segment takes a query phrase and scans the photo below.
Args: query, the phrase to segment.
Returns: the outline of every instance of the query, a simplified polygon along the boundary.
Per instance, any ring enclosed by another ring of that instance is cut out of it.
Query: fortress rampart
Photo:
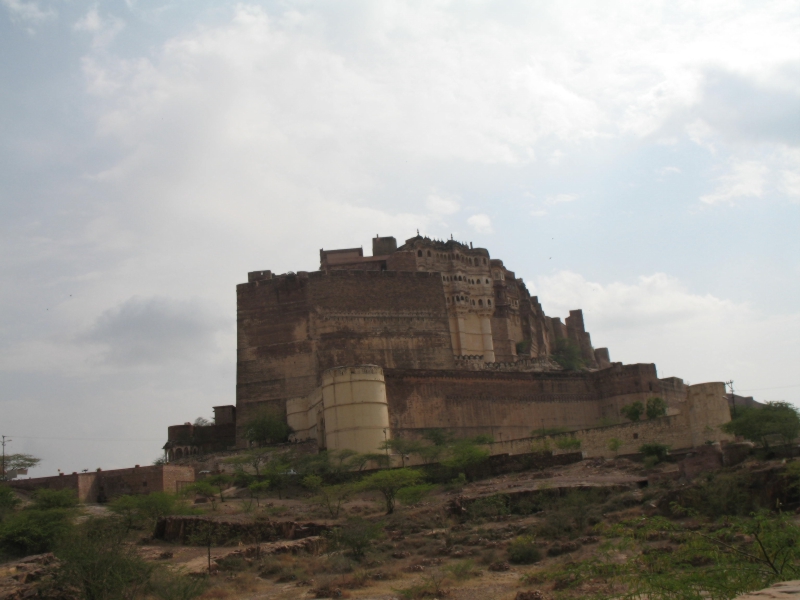
[[[593,348],[581,310],[572,310],[564,320],[545,315],[537,297],[530,295],[523,281],[485,249],[451,240],[439,241],[416,235],[399,247],[393,237],[373,238],[373,256],[364,256],[362,247],[320,251],[320,271],[274,274],[267,270],[248,273],[248,282],[237,286],[237,333],[236,444],[244,448],[243,426],[255,412],[266,407],[284,416],[295,432],[294,440],[315,440],[320,449],[349,448],[360,452],[373,451],[391,436],[414,437],[431,428],[444,428],[459,436],[490,434],[499,445],[529,438],[537,431],[569,430],[585,432],[624,423],[621,407],[656,396],[666,401],[667,414],[654,429],[676,427],[675,442],[687,447],[725,438],[718,426],[731,419],[720,383],[687,386],[678,378],[659,379],[654,365],[612,363],[607,348]],[[562,368],[564,353],[579,357],[583,366],[576,370]],[[581,433],[589,446],[595,434]]]

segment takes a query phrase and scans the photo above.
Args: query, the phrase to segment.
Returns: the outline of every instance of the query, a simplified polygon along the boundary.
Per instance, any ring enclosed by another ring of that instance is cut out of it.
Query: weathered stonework
[[[537,433],[566,429],[581,438],[585,454],[608,455],[608,438],[620,435],[626,451],[657,438],[681,448],[727,439],[718,426],[731,419],[722,383],[687,386],[678,378],[659,379],[654,365],[612,363],[607,348],[593,349],[581,310],[573,310],[564,321],[545,315],[536,297],[530,295],[522,280],[484,249],[453,241],[438,241],[416,235],[399,247],[393,237],[375,237],[372,256],[364,256],[361,248],[320,251],[320,271],[275,275],[270,271],[249,272],[248,282],[237,286],[237,445],[244,447],[243,425],[258,408],[267,406],[284,414],[295,432],[294,440],[315,440],[320,448],[349,448],[361,452],[373,450],[391,436],[415,437],[432,428],[444,428],[461,437],[487,433],[496,440],[492,450],[498,453],[525,446],[528,452]],[[627,424],[619,411],[624,405],[658,396],[666,401],[668,415],[651,423]],[[565,372],[552,358],[560,340],[567,340],[579,351],[585,369]]]
[[[29,491],[39,489],[48,489],[57,490],[70,489],[75,491],[80,502],[104,502],[121,495],[138,495],[159,492],[178,493],[184,486],[195,481],[194,468],[184,466],[168,465],[146,466],[142,467],[138,466],[131,468],[89,472],[62,474],[58,476],[15,480],[9,483],[12,488]]]

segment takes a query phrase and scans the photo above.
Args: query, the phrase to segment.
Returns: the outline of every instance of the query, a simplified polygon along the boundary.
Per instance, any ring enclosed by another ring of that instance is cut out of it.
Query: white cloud
[[[476,214],[471,216],[467,219],[467,223],[478,233],[483,234],[490,234],[494,233],[490,216],[483,214]]]
[[[53,8],[42,9],[39,3],[31,0],[0,0],[0,2],[9,12],[13,20],[24,21],[35,23],[54,18],[58,15]]]
[[[104,17],[99,14],[97,7],[93,7],[80,19],[74,24],[73,28],[75,31],[84,32],[91,34],[93,39],[93,46],[96,48],[102,48],[108,46],[118,33],[124,29],[124,22],[120,19],[112,15]]]
[[[460,210],[460,204],[457,199],[449,197],[445,197],[435,194],[428,195],[426,202],[426,207],[431,212],[438,215],[449,215],[454,214]]]
[[[575,201],[579,197],[574,194],[561,194],[554,195],[546,197],[545,204],[552,206],[561,203],[567,203]]]
[[[766,179],[769,169],[761,162],[750,160],[748,161],[735,161],[730,167],[729,172],[719,177],[714,191],[699,198],[705,204],[732,203],[737,199],[743,198],[762,197],[764,193]]]
[[[661,376],[679,376],[696,383],[703,381],[720,381],[735,376],[744,388],[791,384],[786,374],[795,372],[792,366],[800,357],[797,341],[800,337],[800,313],[768,316],[743,303],[737,303],[708,294],[695,294],[678,279],[662,273],[639,277],[635,283],[614,282],[606,284],[593,282],[576,273],[562,271],[550,276],[537,278],[530,287],[537,292],[546,314],[565,317],[571,309],[583,308],[585,322],[595,347],[609,347],[612,359],[626,363],[655,362]]]
[[[547,215],[549,213],[545,210],[536,209],[532,210],[531,210],[529,214],[534,217],[543,217]]]

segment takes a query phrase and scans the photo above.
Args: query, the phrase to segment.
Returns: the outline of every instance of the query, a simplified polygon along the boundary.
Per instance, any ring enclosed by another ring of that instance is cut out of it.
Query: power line
[[[800,384],[792,384],[794,385],[779,386],[773,387],[759,388],[755,388],[740,390],[740,392],[759,391],[765,390],[784,389],[791,388],[800,387]]]

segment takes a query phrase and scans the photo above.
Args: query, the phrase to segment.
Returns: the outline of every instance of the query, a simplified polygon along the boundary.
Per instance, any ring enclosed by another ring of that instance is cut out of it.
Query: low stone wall
[[[219,539],[214,545],[223,545],[229,541],[240,541],[246,543],[270,542],[282,540],[295,540],[318,535],[329,528],[315,523],[302,523],[287,521],[236,520],[201,516],[170,516],[160,518],[155,526],[154,538],[176,543],[193,544],[193,538],[206,525],[211,526],[213,535]]]

